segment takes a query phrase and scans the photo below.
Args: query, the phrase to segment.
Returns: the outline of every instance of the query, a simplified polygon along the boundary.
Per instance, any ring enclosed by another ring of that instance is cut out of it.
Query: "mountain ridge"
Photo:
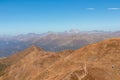
[[[120,36],[120,31],[114,31],[116,32],[108,31],[84,31],[74,30],[70,30],[72,31],[58,32],[49,32],[41,34],[29,33],[31,34],[25,34],[13,36],[9,37],[11,36],[5,37],[7,36],[3,37],[0,37],[0,57],[6,57],[18,52],[22,51],[28,47],[33,45],[37,45],[36,46],[44,48],[44,50],[49,51],[57,52],[68,49],[73,50],[79,49],[79,48],[89,44],[95,43],[106,39],[113,38],[119,38]]]
[[[38,50],[40,49],[34,45],[26,50],[30,50],[28,55],[23,57],[22,59],[17,60],[17,62],[15,63],[13,63],[5,69],[5,73],[0,78],[0,80],[23,80],[107,80],[120,79],[119,73],[120,61],[120,38],[111,38],[113,39],[108,39],[101,42],[96,43],[88,45],[79,49],[72,51],[73,50],[68,50],[57,53],[55,52],[50,52],[42,50]],[[36,49],[36,47],[37,48],[37,52]],[[31,49],[32,47],[32,51]]]

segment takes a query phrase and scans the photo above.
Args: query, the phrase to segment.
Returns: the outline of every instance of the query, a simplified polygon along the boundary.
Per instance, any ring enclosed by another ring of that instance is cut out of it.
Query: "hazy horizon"
[[[5,37],[3,36],[9,37],[21,35],[25,35],[29,34],[27,35],[32,34],[40,34],[53,33],[61,33],[68,32],[69,33],[73,31],[78,31],[81,33],[82,32],[89,32],[87,33],[92,32],[96,32],[94,31],[101,32],[116,32],[120,31],[120,30],[111,31],[107,30],[109,31],[105,30],[88,30],[84,31],[86,30],[82,31],[78,29],[69,29],[71,30],[58,31],[50,31],[42,32],[36,33],[38,32],[28,32],[24,33],[10,34],[0,34],[0,36],[1,36]],[[74,33],[75,33],[76,32],[74,32]]]
[[[95,30],[102,31],[119,31],[120,29],[120,22],[119,24],[120,18],[120,4],[119,6],[120,1],[116,0],[83,0],[85,1],[81,0],[0,0],[0,35],[14,35],[18,34],[37,33],[44,33],[50,31],[56,32],[60,32],[67,31],[73,29],[78,29],[81,31],[91,31]]]

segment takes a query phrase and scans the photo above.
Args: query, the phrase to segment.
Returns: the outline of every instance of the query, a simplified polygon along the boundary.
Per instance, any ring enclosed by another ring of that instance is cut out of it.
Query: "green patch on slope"
[[[5,71],[5,70],[7,66],[6,64],[0,63],[0,76],[4,75]]]

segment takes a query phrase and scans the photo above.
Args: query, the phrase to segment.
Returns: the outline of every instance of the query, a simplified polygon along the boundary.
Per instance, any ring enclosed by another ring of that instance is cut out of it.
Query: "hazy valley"
[[[73,50],[77,49],[86,45],[98,42],[106,39],[113,38],[119,38],[120,36],[120,31],[113,32],[101,31],[85,31],[73,30],[69,30],[71,31],[59,32],[49,32],[41,34],[29,33],[31,34],[25,34],[14,36],[1,36],[0,39],[0,57],[5,57],[23,50],[28,47],[33,45],[44,48],[47,51],[60,51],[68,49]]]

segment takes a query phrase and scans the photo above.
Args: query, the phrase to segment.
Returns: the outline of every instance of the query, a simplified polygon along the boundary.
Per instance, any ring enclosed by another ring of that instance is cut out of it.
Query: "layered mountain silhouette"
[[[0,61],[0,80],[119,80],[120,78],[120,38],[114,38],[106,40],[100,42],[88,45],[83,47],[76,50],[67,50],[59,52],[53,52],[45,51],[44,49],[34,46],[31,47],[23,51],[13,55],[6,58],[1,58]]]
[[[31,34],[25,34],[14,36],[6,36],[0,37],[0,57],[4,57],[9,56],[16,53],[21,51],[25,49],[30,46],[35,45],[39,47],[41,47],[45,49],[47,51],[52,51],[56,52],[68,49],[72,50],[79,49],[79,48],[89,44],[91,44],[110,38],[119,38],[120,36],[120,31],[113,32],[107,31],[85,31],[73,30],[69,30],[71,31],[59,32],[49,32],[41,34],[29,33]]]

